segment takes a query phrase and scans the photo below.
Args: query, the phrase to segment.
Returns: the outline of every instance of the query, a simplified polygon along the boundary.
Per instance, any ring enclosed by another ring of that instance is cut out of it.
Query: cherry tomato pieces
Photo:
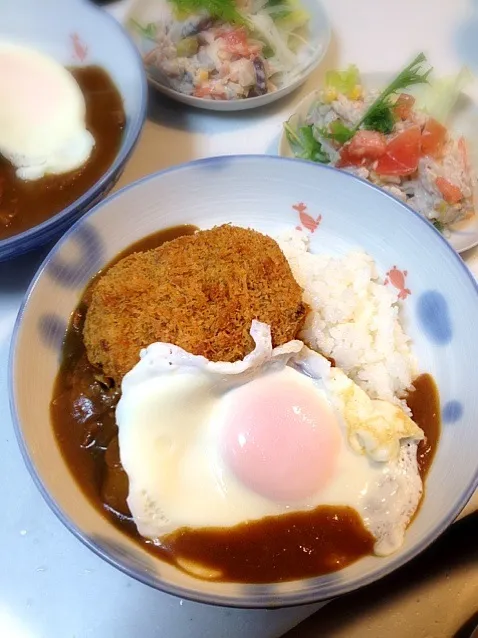
[[[450,204],[456,204],[460,202],[463,198],[463,194],[460,188],[452,183],[446,179],[442,177],[437,177],[435,182],[437,187],[445,200]]]
[[[196,97],[204,98],[227,99],[227,96],[225,92],[223,87],[217,86],[210,84],[204,84],[204,85],[196,87],[193,94]]]
[[[383,155],[387,147],[386,139],[384,135],[375,131],[359,130],[354,136],[351,141],[342,147],[339,160],[336,165],[340,168],[351,166],[359,166],[367,160],[374,161]]]
[[[428,155],[432,157],[438,157],[442,154],[444,145],[446,140],[447,129],[435,119],[429,117],[422,132],[421,149],[423,155]]]
[[[340,155],[339,159],[336,163],[336,167],[343,168],[353,166],[359,166],[363,163],[363,158],[358,157],[354,157],[349,154],[349,144],[345,144],[340,151]]]
[[[248,57],[252,55],[257,55],[261,50],[261,45],[259,44],[248,43],[248,35],[246,29],[242,27],[230,30],[220,33],[220,37],[224,42],[224,48],[229,54],[241,57]]]
[[[386,152],[387,144],[385,136],[379,132],[366,130],[360,130],[353,137],[348,146],[348,153],[350,157],[355,158],[375,160],[382,156]]]
[[[375,170],[379,175],[388,175],[403,176],[413,174],[417,169],[420,156],[421,146],[421,132],[419,126],[414,125],[406,129],[391,139],[387,145],[386,152],[378,160]]]
[[[246,45],[247,41],[247,33],[245,29],[241,27],[241,28],[230,30],[225,32],[221,34],[222,39],[230,46],[241,45]]]
[[[408,94],[403,93],[399,95],[399,96],[394,106],[394,112],[397,117],[402,120],[408,119],[411,113],[413,107],[415,103],[415,98]]]

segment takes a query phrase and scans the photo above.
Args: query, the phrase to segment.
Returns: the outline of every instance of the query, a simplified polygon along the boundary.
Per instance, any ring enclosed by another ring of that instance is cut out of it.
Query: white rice
[[[415,358],[412,353],[410,340],[402,328],[399,315],[400,310],[396,295],[379,278],[374,260],[364,252],[353,252],[342,258],[308,252],[308,237],[303,231],[289,231],[278,238],[278,242],[289,263],[295,278],[304,290],[304,301],[311,307],[304,328],[299,337],[310,347],[335,360],[336,364],[371,397],[403,404],[400,399],[411,385],[417,370]]]

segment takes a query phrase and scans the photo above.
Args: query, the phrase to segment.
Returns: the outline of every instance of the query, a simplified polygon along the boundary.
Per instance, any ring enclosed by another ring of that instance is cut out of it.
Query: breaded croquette
[[[172,343],[194,354],[201,355],[213,361],[237,361],[253,350],[254,344],[249,332],[252,320],[257,319],[271,326],[273,346],[277,346],[295,338],[305,319],[306,307],[302,300],[302,290],[293,277],[287,261],[276,242],[271,238],[253,230],[225,225],[210,230],[200,231],[193,235],[179,237],[152,250],[132,254],[111,267],[94,285],[84,327],[84,338],[89,361],[117,382],[138,362],[141,349],[155,342]]]

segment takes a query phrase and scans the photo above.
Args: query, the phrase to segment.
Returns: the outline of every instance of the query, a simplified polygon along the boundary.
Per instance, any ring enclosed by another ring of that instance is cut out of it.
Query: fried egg
[[[269,326],[254,321],[250,330],[256,349],[242,360],[232,363],[212,362],[169,344],[155,343],[142,351],[140,362],[123,378],[122,395],[116,410],[121,461],[129,479],[128,504],[138,530],[143,537],[155,540],[180,528],[227,527],[264,517],[314,509],[321,505],[339,505],[353,507],[376,539],[375,553],[381,555],[392,553],[402,544],[405,530],[420,501],[422,486],[417,464],[417,444],[424,434],[399,407],[372,400],[337,368],[332,368],[326,359],[294,340],[273,350]]]
[[[3,41],[0,45],[0,152],[16,169],[17,176],[24,180],[36,180],[48,174],[61,174],[81,167],[89,158],[95,143],[93,136],[86,128],[85,119],[86,112],[85,99],[79,86],[70,72],[51,57],[32,49]]]

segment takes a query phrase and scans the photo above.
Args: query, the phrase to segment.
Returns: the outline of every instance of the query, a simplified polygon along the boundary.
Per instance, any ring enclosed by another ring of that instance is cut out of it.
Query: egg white
[[[33,49],[8,42],[0,42],[0,154],[17,168],[16,174],[22,180],[36,180],[47,174],[61,174],[78,168],[84,164],[90,156],[95,143],[93,136],[86,128],[85,120],[86,108],[82,91],[71,73],[54,59]]]
[[[377,540],[375,550],[377,554],[388,554],[400,547],[406,527],[420,500],[422,489],[416,458],[418,432],[399,431],[400,441],[395,455],[390,454],[386,461],[376,461],[366,447],[350,446],[350,415],[344,407],[347,403],[341,395],[343,388],[331,375],[328,362],[296,341],[272,350],[269,326],[254,321],[251,332],[256,344],[255,350],[242,361],[234,363],[213,363],[167,344],[153,344],[142,353],[141,361],[124,377],[121,398],[116,410],[121,461],[129,479],[128,505],[141,536],[155,540],[182,527],[229,527],[250,520],[297,511],[307,511],[322,505],[342,505],[354,508]],[[340,432],[340,445],[334,474],[324,487],[300,502],[278,502],[264,497],[243,485],[224,461],[220,446],[221,434],[236,401],[247,400],[248,386],[264,374],[274,381],[300,383],[306,391],[318,395],[325,411],[334,414],[336,426]],[[368,443],[373,437],[373,423],[381,423],[373,418],[366,429]],[[383,422],[376,441],[383,443]]]

